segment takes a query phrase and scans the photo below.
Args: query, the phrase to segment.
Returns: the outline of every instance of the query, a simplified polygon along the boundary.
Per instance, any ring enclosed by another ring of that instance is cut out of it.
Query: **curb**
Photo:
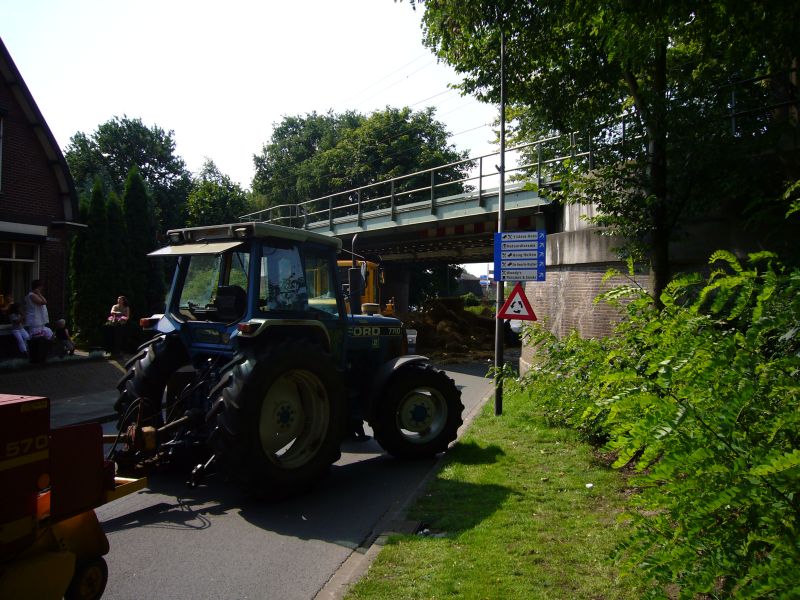
[[[360,546],[353,550],[314,597],[314,600],[341,600],[353,584],[363,577],[388,540],[389,536],[399,534],[412,534],[418,530],[420,522],[403,519],[413,502],[422,494],[429,484],[440,472],[444,464],[444,459],[447,453],[442,453],[429,472],[409,494],[386,512],[378,522],[374,530],[365,539]],[[491,391],[475,405],[465,417],[453,445],[457,443],[489,399],[494,396],[494,391]]]

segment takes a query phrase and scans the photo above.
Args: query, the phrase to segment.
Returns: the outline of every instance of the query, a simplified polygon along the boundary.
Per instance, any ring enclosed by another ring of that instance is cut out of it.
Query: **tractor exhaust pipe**
[[[358,233],[355,233],[351,241],[351,248],[352,262],[351,267],[348,271],[348,280],[350,295],[349,299],[351,314],[356,315],[362,314],[361,303],[363,280],[360,270],[357,265],[355,250]]]

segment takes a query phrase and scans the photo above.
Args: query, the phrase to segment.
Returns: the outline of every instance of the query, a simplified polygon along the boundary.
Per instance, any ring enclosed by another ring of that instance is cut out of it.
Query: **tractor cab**
[[[337,290],[335,264],[338,240],[313,234],[287,236],[287,232],[299,231],[263,224],[252,223],[228,228],[192,228],[169,232],[172,244],[154,252],[150,256],[176,256],[178,260],[171,290],[167,298],[165,314],[156,316],[155,323],[145,319],[142,325],[151,326],[163,333],[179,331],[191,355],[233,355],[235,350],[233,342],[240,334],[251,335],[267,323],[312,321],[329,329],[345,314],[346,309]]]

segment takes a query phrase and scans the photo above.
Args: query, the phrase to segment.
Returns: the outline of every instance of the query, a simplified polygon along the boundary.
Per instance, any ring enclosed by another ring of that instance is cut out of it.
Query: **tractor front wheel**
[[[453,381],[443,372],[429,365],[411,365],[398,372],[390,379],[378,410],[377,418],[373,426],[376,440],[388,453],[400,458],[420,458],[432,456],[447,449],[450,442],[456,439],[458,429],[462,423],[463,406],[460,393]]]
[[[345,411],[342,383],[329,355],[313,343],[298,341],[279,344],[273,347],[256,351],[234,367],[228,385],[222,389],[223,409],[219,415],[215,444],[218,456],[228,472],[262,497],[277,499],[296,493],[310,486],[324,475],[332,463],[340,458],[340,444],[344,433]]]

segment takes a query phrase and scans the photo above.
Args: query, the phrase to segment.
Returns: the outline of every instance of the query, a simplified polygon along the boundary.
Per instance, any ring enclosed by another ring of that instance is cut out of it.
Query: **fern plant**
[[[651,298],[633,286],[620,287],[603,298],[627,309],[628,317],[608,340],[582,340],[575,335],[559,340],[542,331],[531,331],[532,341],[540,346],[541,361],[521,381],[555,423],[574,427],[616,455],[615,466],[634,465],[638,473],[633,484],[642,491],[632,500],[633,533],[617,557],[630,575],[652,579],[652,597],[665,597],[667,584],[683,598],[710,597],[767,598],[798,597],[800,586],[800,498],[797,494],[800,478],[800,272],[783,268],[773,254],[759,252],[744,265],[728,252],[712,254],[710,276],[689,275],[672,282],[661,298],[664,308],[657,313]]]

